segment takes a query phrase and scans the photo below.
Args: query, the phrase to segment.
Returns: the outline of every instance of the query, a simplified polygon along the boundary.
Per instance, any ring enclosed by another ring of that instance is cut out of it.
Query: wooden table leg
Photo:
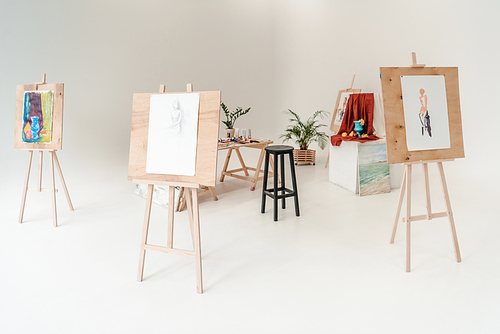
[[[240,152],[239,149],[240,148],[235,148],[235,150],[241,165],[246,176],[249,176],[249,174],[246,166],[244,162]]]
[[[255,190],[257,182],[259,177],[262,164],[265,154],[265,147],[261,149],[261,151],[257,165],[255,171],[255,173],[250,190],[253,191]]]
[[[221,182],[223,182],[225,177],[225,175],[224,174],[227,170],[231,155],[233,149],[231,148],[229,148],[228,151],[224,165],[223,169],[221,173],[220,183]]]
[[[33,154],[33,150],[29,150],[28,162],[25,179],[22,197],[21,207],[20,212],[19,219],[19,223],[22,223],[23,219],[24,212],[26,199],[28,188],[30,175],[32,160]]]

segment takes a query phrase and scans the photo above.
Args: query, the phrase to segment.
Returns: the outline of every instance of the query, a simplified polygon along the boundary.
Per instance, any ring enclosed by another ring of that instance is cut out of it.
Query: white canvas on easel
[[[403,104],[407,146],[409,151],[444,149],[450,149],[450,133],[448,117],[448,111],[446,95],[446,88],[444,75],[406,75],[401,77],[401,83]],[[424,125],[426,121],[430,123],[428,129]]]
[[[150,104],[148,139],[146,169],[146,173],[160,174],[194,176],[196,168],[196,156],[198,129],[198,121],[200,93],[191,93],[189,94],[173,94],[151,95]]]

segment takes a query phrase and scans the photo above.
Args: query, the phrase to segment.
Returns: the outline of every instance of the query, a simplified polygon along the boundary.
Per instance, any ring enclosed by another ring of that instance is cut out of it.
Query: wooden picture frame
[[[342,94],[346,93],[355,94],[361,93],[361,89],[357,89],[347,88],[349,89],[340,90],[338,93],[336,102],[334,110],[330,127],[330,130],[337,134],[341,124],[335,124],[335,122],[338,112],[339,106],[341,102],[340,99],[341,101]]]
[[[386,132],[387,155],[389,164],[400,163],[407,163],[423,161],[431,161],[460,158],[465,157],[462,128],[458,75],[458,67],[381,67],[380,69],[384,108],[384,113]],[[448,114],[448,122],[450,133],[450,148],[440,149],[408,151],[403,104],[403,99],[401,81],[401,76],[425,76],[438,75],[444,76]]]
[[[16,86],[16,104],[15,127],[15,135],[14,146],[16,149],[37,150],[62,150],[63,111],[64,97],[64,84],[45,84],[36,84],[20,85]],[[52,127],[51,142],[49,143],[34,143],[24,142],[22,137],[23,127],[23,117],[25,92],[29,92],[30,91],[53,91]]]
[[[221,91],[202,91],[200,92],[154,93],[139,93],[133,95],[132,122],[129,160],[128,179],[138,183],[149,183],[160,184],[165,183],[176,184],[180,186],[196,185],[215,186],[216,181],[217,161],[217,150],[219,134]],[[200,93],[198,124],[197,146],[195,176],[177,175],[170,175],[146,173],[148,134],[150,103],[151,95],[160,94],[189,94],[193,93]]]

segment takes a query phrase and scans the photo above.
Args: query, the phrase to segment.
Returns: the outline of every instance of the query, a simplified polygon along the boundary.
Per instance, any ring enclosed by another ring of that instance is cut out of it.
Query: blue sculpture
[[[364,120],[359,120],[358,121],[354,121],[355,126],[354,129],[358,135],[358,137],[361,137],[361,131],[363,131]]]

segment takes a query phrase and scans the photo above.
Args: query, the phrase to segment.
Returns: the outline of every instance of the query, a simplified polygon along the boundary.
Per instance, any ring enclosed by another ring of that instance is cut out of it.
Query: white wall
[[[63,150],[59,155],[65,172],[83,178],[115,171],[117,178],[126,180],[132,99],[133,92],[156,92],[160,83],[166,84],[169,91],[183,91],[187,82],[193,83],[196,90],[222,90],[223,100],[231,107],[252,107],[252,111],[237,121],[236,126],[252,128],[254,136],[276,140],[287,124],[283,110],[290,108],[306,118],[317,109],[333,110],[337,91],[350,85],[352,75],[356,74],[355,88],[373,92],[380,91],[379,66],[406,66],[410,64],[410,53],[415,50],[419,61],[430,66],[459,66],[461,100],[467,158],[448,167],[457,174],[480,179],[495,171],[498,151],[493,130],[500,121],[495,93],[500,91],[498,62],[500,25],[497,18],[500,7],[499,1],[453,1],[449,0],[397,1],[258,0],[112,1],[35,1],[3,0],[0,5],[0,108],[3,121],[0,125],[1,184],[17,179],[20,188],[27,154],[13,149],[15,85],[39,81],[42,73],[47,73],[49,82],[65,82],[65,105]],[[320,153],[320,159],[326,159],[325,151]]]

